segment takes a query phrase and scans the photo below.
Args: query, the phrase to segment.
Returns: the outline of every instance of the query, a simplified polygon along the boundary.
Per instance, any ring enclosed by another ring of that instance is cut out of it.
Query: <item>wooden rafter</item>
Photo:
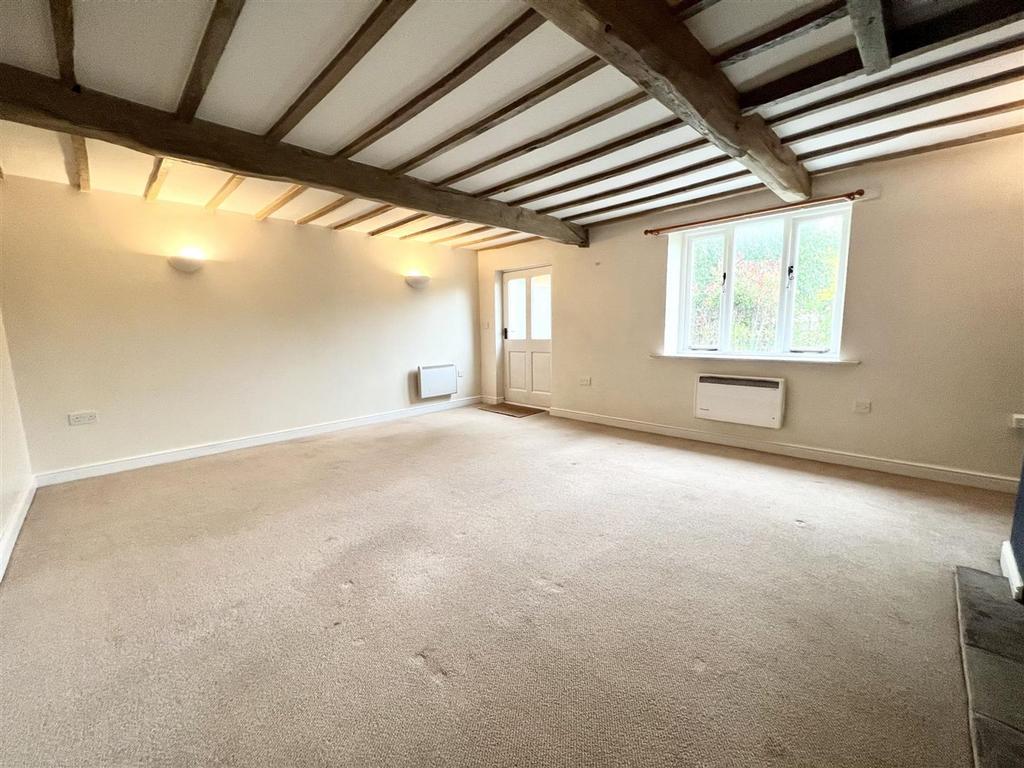
[[[539,238],[533,236],[529,237],[523,238],[507,243],[499,244],[477,249],[477,252],[496,250],[538,240],[541,238]]]
[[[75,135],[69,135],[72,152],[72,161],[71,166],[72,170],[71,177],[72,184],[81,191],[90,191],[90,175],[88,157],[85,140],[83,137]]]
[[[224,183],[214,196],[206,203],[205,208],[209,210],[216,210],[239,185],[244,181],[244,177],[233,173]]]
[[[811,188],[809,175],[760,117],[741,113],[736,90],[716,66],[707,52],[685,25],[672,25],[673,17],[663,0],[623,3],[613,0],[529,0],[530,5],[567,33],[632,79],[652,96],[726,153],[747,167],[784,200],[799,201],[809,197]]]
[[[293,184],[289,188],[267,205],[258,211],[255,215],[256,221],[262,221],[286,205],[305,191],[306,187],[300,184]]]
[[[381,215],[394,208],[396,206],[388,205],[380,205],[344,220],[335,223],[332,228],[336,230],[340,230],[348,228]]]
[[[377,228],[369,232],[369,236],[377,236],[385,233],[394,230],[425,217],[425,214],[413,214]]]
[[[401,236],[402,240],[415,238],[421,236],[446,229],[466,223],[465,221],[456,219],[428,227],[428,228],[414,232]]]
[[[176,115],[178,119],[187,121],[193,118],[203,98],[245,4],[245,0],[216,0],[192,65],[189,76],[179,99]]]
[[[611,117],[620,114],[649,99],[646,93],[640,91],[631,94],[603,107],[597,109],[560,127],[528,140],[457,172],[449,175],[436,183],[446,186],[476,175],[482,172],[546,146],[551,143],[583,130]]]
[[[314,221],[341,208],[354,200],[356,198],[345,195],[341,195],[335,200],[310,213],[303,216],[296,220],[296,224],[304,225]]]
[[[104,94],[92,92],[77,93],[62,86],[60,81],[9,65],[0,65],[0,118],[60,132],[71,132],[153,154],[173,157],[231,171],[238,174],[311,186],[447,217],[466,219],[580,245],[587,243],[584,229],[535,212],[437,187],[408,176],[394,176],[384,170],[345,159],[331,159],[288,144],[269,144],[260,136],[202,121],[183,123],[169,113]]]
[[[385,35],[413,4],[416,0],[381,0],[364,22],[335,57],[307,87],[303,93],[293,102],[267,132],[265,137],[270,141],[280,141],[334,89],[355,66]]]
[[[848,0],[849,13],[864,70],[868,75],[887,70],[891,63],[891,58],[887,36],[885,12],[881,0]]]
[[[540,26],[545,21],[542,17],[528,10],[503,29],[473,54],[441,78],[342,148],[334,156],[338,158],[349,158],[413,118],[479,72]]]
[[[145,200],[149,201],[156,200],[170,169],[171,161],[165,158],[158,157],[154,159],[153,166],[145,187],[143,196]]]
[[[714,62],[723,68],[771,49],[828,25],[848,15],[846,0],[834,0],[827,4],[786,22],[766,32],[739,43],[717,53],[713,57]]]
[[[492,229],[492,227],[486,226],[481,226],[442,238],[431,241],[434,244],[440,244],[457,240],[482,232]]]
[[[505,231],[482,238],[463,243],[458,244],[452,247],[461,248],[471,248],[478,244],[492,241],[498,239],[505,238],[515,234],[514,232]]]
[[[422,165],[434,158],[453,149],[510,119],[567,88],[606,66],[597,56],[591,56],[582,62],[557,75],[489,114],[440,141],[406,161],[390,169],[392,173],[405,173]]]
[[[74,33],[73,5],[71,0],[50,0],[49,4],[52,29],[60,78],[65,85],[72,87],[77,84],[75,72],[74,50],[75,46]]]
[[[720,0],[681,0],[673,5],[671,12],[677,20],[684,21],[715,5]]]

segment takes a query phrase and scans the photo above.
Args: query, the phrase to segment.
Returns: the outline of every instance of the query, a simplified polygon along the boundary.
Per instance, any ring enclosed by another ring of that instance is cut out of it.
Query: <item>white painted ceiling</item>
[[[334,153],[458,65],[526,9],[521,0],[418,0],[330,94],[294,128],[285,141],[317,151]],[[374,8],[377,0],[250,0],[243,10],[196,117],[262,135],[345,44]],[[213,6],[213,0],[75,0],[75,70],[81,85],[171,112],[175,109]],[[749,174],[722,181],[720,177],[743,169],[708,144],[637,168],[614,171],[620,166],[697,140],[697,133],[680,123],[679,128],[494,195],[506,202],[534,196],[523,205],[587,224],[757,184]],[[818,133],[791,143],[801,155],[900,128],[909,133],[806,161],[812,171],[1024,124],[1024,110],[1015,109],[925,130],[913,130],[923,123],[1024,100],[1020,79],[846,128],[828,129],[833,123],[1024,66],[1024,52],[1017,50],[775,124],[782,139],[810,130]],[[590,53],[551,24],[544,24],[487,67],[412,119],[358,153],[354,159],[384,168],[392,168],[589,57]],[[412,170],[410,174],[433,183],[567,125],[638,91],[637,85],[607,65],[528,110]],[[670,119],[669,110],[648,99],[623,112],[455,183],[455,189],[475,193]],[[711,53],[719,52],[825,4],[828,0],[721,0],[685,23]],[[741,92],[854,47],[851,24],[844,18],[722,70]],[[0,0],[0,61],[53,77],[58,73],[47,0]],[[0,122],[0,166],[5,174],[69,183],[67,136],[12,123]],[[1023,38],[1024,20],[898,62],[880,75],[853,77],[759,110],[767,119],[999,41]],[[92,139],[86,141],[93,189],[141,196],[154,164],[151,156]],[[204,206],[230,176],[223,171],[178,161],[172,162],[157,202]],[[220,205],[223,210],[252,216],[290,187],[287,183],[248,178]],[[525,236],[467,222],[422,235],[422,240],[457,245],[499,235],[479,247],[515,242]],[[292,222],[338,199],[334,192],[308,189],[271,215]],[[328,227],[381,206],[374,201],[356,200],[312,222]],[[415,211],[395,207],[350,228],[367,233],[413,215]],[[428,215],[380,235],[401,238],[447,221]],[[609,177],[545,196],[545,191],[599,173]],[[688,172],[689,166],[718,158],[721,163]]]

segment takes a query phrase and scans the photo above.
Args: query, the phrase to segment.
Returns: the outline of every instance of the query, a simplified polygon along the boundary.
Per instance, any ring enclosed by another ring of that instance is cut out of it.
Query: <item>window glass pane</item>
[[[545,340],[551,338],[551,274],[546,274],[531,277],[531,338]]]
[[[526,278],[518,278],[507,281],[507,328],[508,332],[507,338],[515,340],[521,340],[526,338]]]
[[[721,314],[725,243],[724,235],[716,234],[694,238],[691,247],[691,263],[689,279],[688,335],[689,347],[693,349],[718,349],[720,341]]]
[[[795,287],[791,349],[803,351],[830,351],[843,226],[842,215],[831,215],[798,222],[796,235]]]
[[[784,221],[777,218],[763,220],[737,225],[734,231],[734,248],[735,256],[732,275],[733,305],[731,333],[732,351],[740,353],[762,353],[776,350],[780,284],[784,245]]]

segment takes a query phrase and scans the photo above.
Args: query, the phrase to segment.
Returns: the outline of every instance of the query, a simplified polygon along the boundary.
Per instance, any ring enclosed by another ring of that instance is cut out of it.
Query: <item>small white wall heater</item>
[[[697,378],[694,413],[697,418],[743,424],[778,429],[782,427],[785,399],[785,379],[747,377],[705,374],[700,374]]]
[[[418,367],[419,394],[421,398],[430,398],[457,393],[457,367],[453,364],[444,364],[442,365],[422,366]]]

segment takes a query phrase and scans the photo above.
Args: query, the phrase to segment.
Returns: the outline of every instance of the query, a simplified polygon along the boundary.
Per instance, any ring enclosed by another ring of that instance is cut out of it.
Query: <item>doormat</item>
[[[480,410],[487,411],[517,418],[525,417],[545,412],[544,410],[525,406],[508,403],[501,403],[493,405],[483,405],[479,406]]]

